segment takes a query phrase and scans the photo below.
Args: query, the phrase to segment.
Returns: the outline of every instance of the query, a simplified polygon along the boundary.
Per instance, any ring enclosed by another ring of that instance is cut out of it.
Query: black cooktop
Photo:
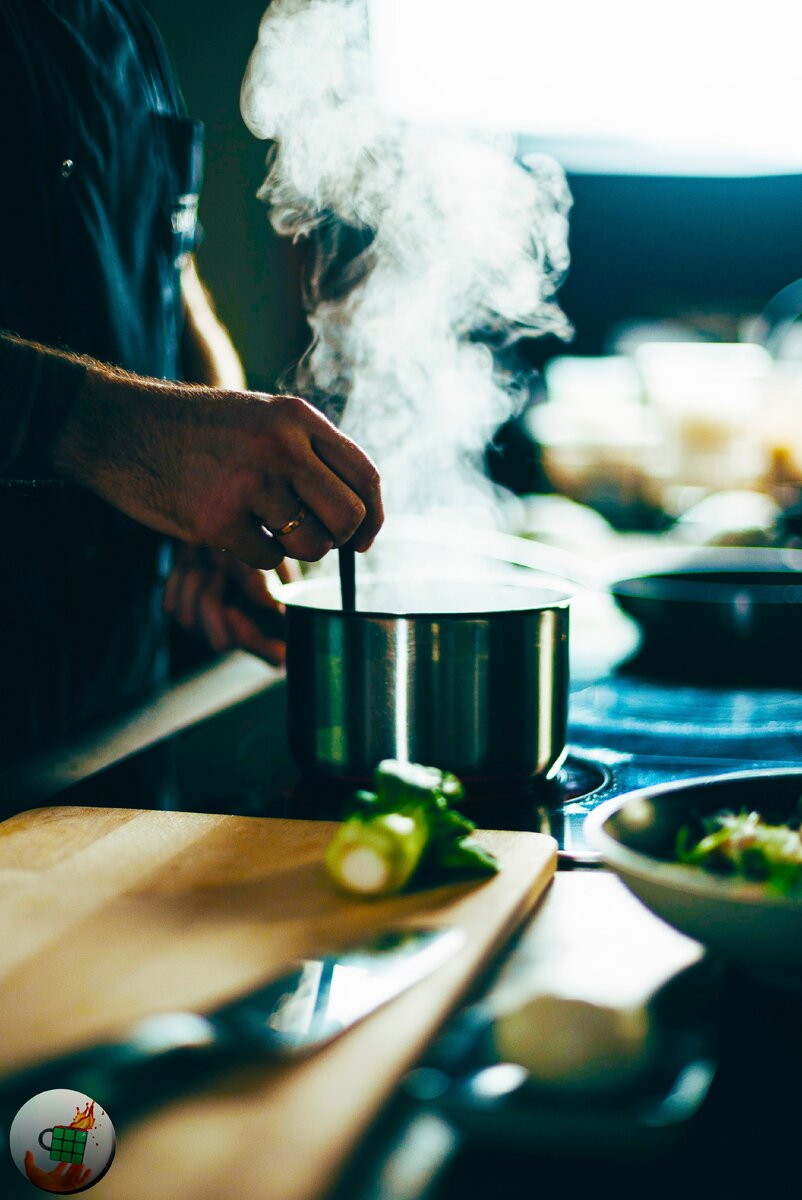
[[[595,742],[634,753],[660,753],[672,756],[734,757],[740,759],[798,757],[802,751],[802,692],[785,690],[721,688],[669,684],[612,675],[577,691],[571,698],[571,727],[573,739],[591,745]]]

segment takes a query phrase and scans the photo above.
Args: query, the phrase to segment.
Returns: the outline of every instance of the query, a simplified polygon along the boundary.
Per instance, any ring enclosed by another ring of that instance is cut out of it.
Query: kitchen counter
[[[436,1107],[401,1095],[365,1141],[363,1153],[337,1191],[335,1200],[486,1200],[490,1194],[510,1200],[530,1200],[535,1193],[578,1199],[597,1194],[624,1200],[730,1197],[737,1198],[796,1188],[797,1170],[791,1147],[797,1144],[800,1113],[798,1082],[802,1068],[802,996],[768,987],[719,962],[703,959],[687,995],[689,1028],[703,1027],[714,1051],[715,1075],[706,1100],[693,1119],[661,1147],[634,1129],[628,1141],[612,1135],[603,1147],[583,1134],[584,1117],[572,1125],[558,1119],[553,1145],[534,1117],[522,1126],[515,1108],[448,1120]],[[639,994],[644,982],[694,961],[693,944],[650,914],[608,870],[579,870],[558,873],[537,911],[508,952],[496,976],[477,999],[482,1005],[499,1006],[537,986],[552,984],[608,1000],[612,994]],[[598,1124],[616,1132],[610,1101],[599,1101]],[[436,1045],[424,1063],[439,1059]],[[547,1105],[542,1116],[555,1120]]]

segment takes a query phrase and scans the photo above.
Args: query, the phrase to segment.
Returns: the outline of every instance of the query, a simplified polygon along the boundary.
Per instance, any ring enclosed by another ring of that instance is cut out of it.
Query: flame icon
[[[76,1106],[76,1114],[68,1128],[84,1130],[87,1131],[94,1128],[95,1124],[94,1110],[95,1104],[94,1099],[86,1104],[85,1108],[82,1110]]]

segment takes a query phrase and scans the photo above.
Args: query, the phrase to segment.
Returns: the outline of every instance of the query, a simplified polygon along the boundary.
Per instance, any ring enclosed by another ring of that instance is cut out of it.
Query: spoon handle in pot
[[[354,611],[356,607],[356,584],[355,551],[352,543],[348,542],[338,550],[341,597],[342,611]]]

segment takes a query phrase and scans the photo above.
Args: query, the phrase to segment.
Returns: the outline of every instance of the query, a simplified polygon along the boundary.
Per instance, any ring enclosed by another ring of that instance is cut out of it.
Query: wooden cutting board
[[[314,1200],[327,1192],[364,1130],[446,1017],[516,927],[528,916],[555,870],[556,844],[536,833],[483,831],[479,838],[502,862],[500,874],[477,885],[454,885],[376,901],[360,901],[337,894],[324,874],[321,857],[335,827],[333,823],[171,812],[59,807],[31,810],[0,824],[0,1039],[6,1069],[110,1035],[144,1014],[175,1008],[210,1009],[276,973],[291,959],[337,946],[394,923],[457,924],[469,934],[466,945],[448,964],[304,1062],[251,1072],[166,1107],[121,1134],[113,1168],[92,1192],[96,1200],[251,1200]]]

